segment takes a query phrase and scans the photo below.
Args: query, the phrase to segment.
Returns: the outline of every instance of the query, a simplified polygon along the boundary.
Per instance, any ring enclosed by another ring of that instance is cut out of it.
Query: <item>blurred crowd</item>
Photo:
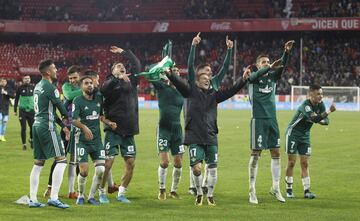
[[[30,0],[0,0],[0,19],[33,20],[60,21],[128,21],[172,19],[234,19],[257,18],[278,18],[301,17],[305,18],[312,17],[360,17],[360,2],[356,0],[334,0],[297,1],[291,0],[284,1],[276,0],[257,0],[253,1],[243,0],[185,0],[170,1],[160,0],[123,0],[119,1],[115,0],[107,0],[105,5],[103,0],[63,0],[54,2]]]
[[[229,37],[237,40],[236,65],[232,62],[229,72],[226,76],[222,86],[227,87],[231,85],[234,79],[242,75],[243,68],[249,65],[253,65],[253,70],[257,70],[254,64],[257,56],[261,53],[267,53],[272,61],[281,57],[284,44],[287,40],[294,39],[296,42],[286,71],[277,85],[277,94],[290,94],[291,85],[308,85],[312,83],[318,83],[324,86],[360,86],[360,45],[358,34],[332,32],[332,36],[327,33],[310,33],[303,36],[303,57],[302,74],[300,74],[300,38],[295,34],[272,33],[265,36],[261,33],[249,33]],[[60,75],[60,82],[66,79],[65,69],[74,64],[93,69],[99,73],[102,79],[108,74],[112,63],[124,59],[109,52],[109,46],[114,45],[131,49],[140,59],[144,70],[150,65],[160,60],[161,49],[168,39],[173,40],[173,59],[186,76],[187,58],[193,36],[188,34],[174,34],[169,36],[153,36],[151,44],[144,40],[145,36],[140,35],[120,38],[114,41],[113,37],[103,37],[101,41],[96,37],[87,37],[87,39],[68,37],[52,39],[51,38],[37,39],[22,38],[5,40],[0,43],[1,64],[7,63],[15,69],[19,66],[36,66],[39,60],[46,56],[52,57],[56,61]],[[203,33],[201,44],[197,47],[195,65],[206,62],[211,64],[214,73],[220,69],[226,52],[225,35],[219,34],[207,34]],[[151,93],[152,87],[144,80],[139,89],[141,93]]]

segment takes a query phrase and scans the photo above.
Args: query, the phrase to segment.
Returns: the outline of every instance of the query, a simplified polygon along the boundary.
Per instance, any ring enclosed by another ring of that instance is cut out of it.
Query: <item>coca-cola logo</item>
[[[211,26],[210,27],[211,30],[214,31],[224,31],[233,29],[231,27],[231,23],[229,22],[222,22],[218,23],[216,22],[212,22]]]
[[[78,25],[74,24],[70,24],[68,28],[68,31],[71,32],[89,32],[89,26],[86,24],[80,24]]]

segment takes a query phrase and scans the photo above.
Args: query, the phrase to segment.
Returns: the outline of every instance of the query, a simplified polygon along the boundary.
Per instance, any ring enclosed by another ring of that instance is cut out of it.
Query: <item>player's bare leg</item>
[[[171,187],[170,196],[175,199],[180,199],[179,195],[177,193],[178,184],[179,184],[181,178],[182,170],[182,154],[179,154],[174,156],[174,166],[172,176],[172,183]]]
[[[122,182],[120,188],[119,186],[119,190],[117,200],[124,203],[130,203],[130,202],[125,196],[127,189],[128,186],[131,180],[133,175],[133,171],[135,166],[135,158],[133,157],[126,157],[124,158],[125,164],[125,169],[124,174],[121,179]]]
[[[260,158],[261,150],[252,150],[252,151],[249,162],[249,202],[253,204],[258,204],[258,200],[256,194],[256,180],[258,168],[258,162]]]
[[[296,196],[294,196],[292,187],[293,185],[293,172],[296,161],[297,155],[295,154],[288,154],[288,162],[286,172],[285,182],[286,184],[286,196],[289,198],[293,198]]]
[[[280,182],[281,172],[280,153],[279,148],[272,148],[274,149],[270,149],[271,159],[272,157],[271,162],[272,180],[273,183],[270,192],[270,194],[274,195],[279,202],[285,202],[285,200],[282,196],[280,189]]]
[[[169,156],[168,152],[160,152],[159,155],[160,159],[160,163],[158,169],[158,176],[159,190],[158,199],[161,200],[166,200],[166,183],[167,171],[169,163]]]
[[[317,196],[311,192],[310,191],[310,178],[308,170],[308,162],[310,157],[305,155],[301,155],[303,156],[300,156],[301,173],[303,188],[304,186],[304,198],[311,199],[313,199]]]

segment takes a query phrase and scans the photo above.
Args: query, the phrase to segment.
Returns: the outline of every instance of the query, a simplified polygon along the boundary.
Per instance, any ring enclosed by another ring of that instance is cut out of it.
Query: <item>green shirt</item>
[[[285,65],[287,64],[288,57],[288,53],[284,53],[282,57],[282,61],[283,67],[276,70],[267,69],[268,73],[259,77],[255,78],[251,76],[255,73],[252,73],[249,79],[249,83],[248,88],[249,97],[252,107],[252,118],[276,118],[275,94],[276,90],[276,81],[280,79]]]
[[[71,102],[75,97],[83,95],[81,90],[78,86],[74,86],[68,82],[67,82],[63,84],[62,89],[64,96],[65,97],[67,101]]]
[[[219,89],[222,80],[229,68],[232,51],[232,49],[228,49],[227,52],[223,65],[219,71],[211,80],[211,87],[217,91]],[[195,56],[195,52],[196,46],[191,45],[190,53],[188,59],[188,78],[189,82],[193,83],[195,80],[195,74],[196,76],[194,65]]]
[[[321,102],[313,106],[309,99],[307,99],[299,106],[296,112],[288,126],[287,130],[291,132],[292,131],[293,131],[297,134],[301,135],[310,136],[310,130],[313,124],[318,122],[314,121],[314,119],[318,118],[317,120],[322,120],[317,116],[320,116],[323,112],[327,111],[323,102]],[[323,119],[325,124],[329,124],[329,119],[326,117],[327,118]]]
[[[174,88],[160,81],[154,81],[156,82],[152,82],[154,86],[157,91],[159,111],[160,113],[159,125],[162,126],[171,128],[171,125],[176,124],[180,124],[180,115],[184,101],[184,99],[180,93]]]
[[[91,131],[93,135],[93,141],[101,138],[100,131],[100,118],[103,114],[103,103],[102,96],[98,94],[95,94],[95,96],[93,100],[89,100],[84,97],[85,96],[80,96],[76,97],[73,101],[72,110],[72,116],[73,120],[80,120],[80,122],[88,127]],[[86,142],[90,142],[85,139],[85,137],[83,133],[82,132],[80,135],[80,141]]]
[[[58,108],[62,116],[67,117],[67,112],[64,106],[61,101],[59,92],[56,87],[47,80],[43,79],[35,86],[34,93],[34,102],[35,120],[33,125],[36,126],[48,128],[50,130],[54,130],[55,126],[55,122],[56,108]]]

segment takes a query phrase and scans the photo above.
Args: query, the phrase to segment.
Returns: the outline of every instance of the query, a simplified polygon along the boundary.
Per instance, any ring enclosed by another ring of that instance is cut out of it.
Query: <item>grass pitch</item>
[[[29,192],[29,175],[33,164],[32,153],[29,149],[25,151],[21,151],[20,126],[17,118],[11,113],[6,136],[7,142],[0,142],[0,158],[1,164],[0,181],[0,220],[153,220],[310,220],[360,220],[359,162],[360,150],[359,134],[360,128],[360,116],[358,112],[335,112],[330,117],[330,126],[314,125],[311,138],[312,144],[312,158],[310,162],[310,169],[312,190],[318,197],[313,200],[306,200],[301,197],[303,193],[300,175],[300,166],[296,164],[294,179],[294,192],[297,198],[288,200],[285,204],[278,203],[268,192],[271,185],[270,156],[268,152],[264,152],[260,161],[257,183],[257,193],[260,205],[249,205],[248,200],[248,182],[249,136],[250,111],[237,111],[221,110],[218,117],[219,131],[219,156],[218,183],[215,191],[216,207],[208,207],[206,201],[203,207],[194,207],[194,198],[187,193],[189,185],[189,168],[188,153],[184,154],[183,173],[178,192],[181,196],[181,200],[168,199],[162,202],[157,200],[158,187],[157,180],[157,174],[158,160],[155,145],[155,130],[158,117],[158,110],[140,110],[140,135],[136,136],[137,150],[136,168],[127,195],[132,202],[129,206],[116,202],[114,194],[109,196],[111,204],[96,207],[88,205],[82,206],[75,205],[75,201],[63,198],[65,202],[70,204],[71,208],[66,210],[49,207],[38,209],[31,209],[25,206],[15,204],[14,201]],[[293,111],[277,111],[282,143],[282,173],[281,186],[283,195],[285,191],[284,176],[287,161],[284,152],[284,137],[285,129],[293,114]],[[51,160],[46,163],[42,172],[38,197],[41,202],[47,202],[41,196],[47,186],[47,182]],[[114,180],[118,183],[123,169],[122,157],[117,157],[113,169]],[[60,195],[65,196],[67,192],[67,172],[65,174]],[[172,165],[168,173],[167,187],[169,190],[171,179]],[[93,168],[87,182],[87,193],[90,187]]]

